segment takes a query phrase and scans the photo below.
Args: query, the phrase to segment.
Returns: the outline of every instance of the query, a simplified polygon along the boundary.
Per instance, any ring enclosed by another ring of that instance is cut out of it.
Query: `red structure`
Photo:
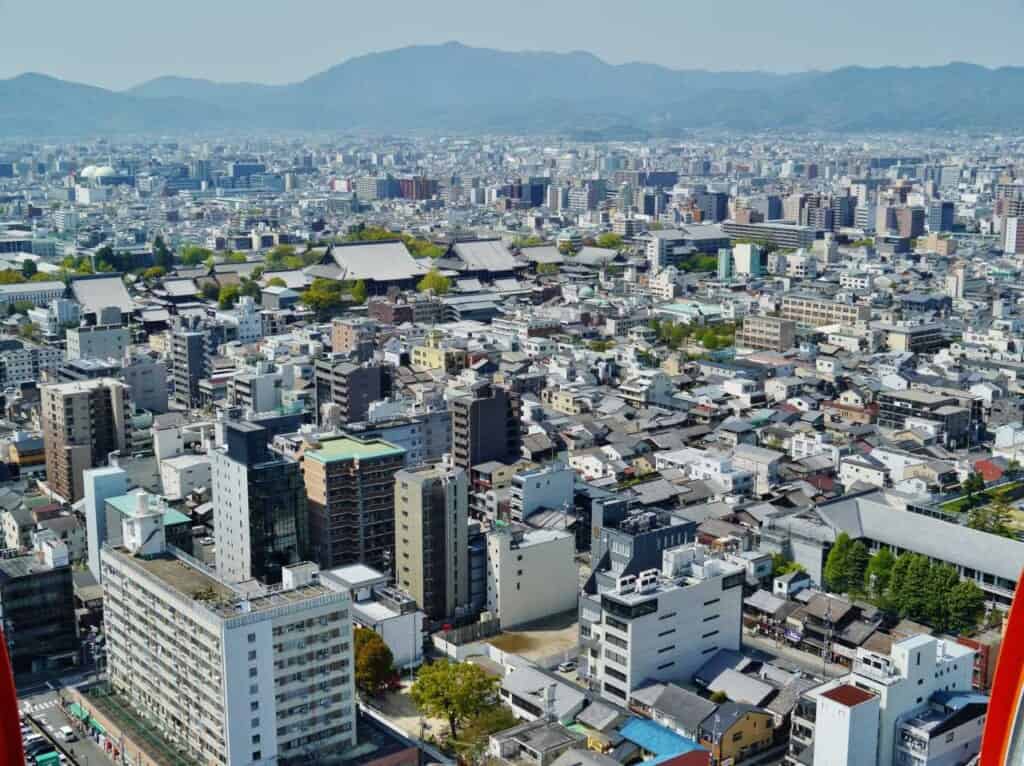
[[[979,766],[1005,766],[1024,762],[1024,602],[1020,578],[1008,619],[991,692],[987,718],[983,734]]]
[[[5,637],[0,628],[0,763],[4,766],[23,766],[25,760],[20,729],[20,721],[16,690]]]

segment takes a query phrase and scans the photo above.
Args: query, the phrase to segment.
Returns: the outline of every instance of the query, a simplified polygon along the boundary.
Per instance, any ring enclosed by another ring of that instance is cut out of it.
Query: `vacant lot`
[[[510,631],[505,631],[498,635],[488,639],[487,642],[506,652],[513,653],[534,661],[550,658],[555,655],[574,654],[578,643],[578,614],[574,611]]]

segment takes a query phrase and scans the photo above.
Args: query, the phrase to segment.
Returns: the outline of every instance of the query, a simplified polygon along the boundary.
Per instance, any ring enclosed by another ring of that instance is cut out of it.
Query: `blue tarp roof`
[[[644,750],[657,756],[675,756],[695,750],[702,749],[696,742],[673,731],[651,720],[633,717],[620,728],[620,733],[623,738],[636,744]]]

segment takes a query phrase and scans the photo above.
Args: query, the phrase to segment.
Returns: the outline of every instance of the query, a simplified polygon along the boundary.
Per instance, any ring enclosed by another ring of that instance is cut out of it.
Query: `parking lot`
[[[54,742],[58,742],[71,757],[71,762],[83,766],[109,764],[109,760],[100,748],[89,738],[78,734],[74,742],[65,742],[58,734],[62,727],[73,725],[69,719],[60,708],[57,690],[47,690],[47,691],[20,699],[19,706],[26,720],[32,720],[37,723],[41,734]]]

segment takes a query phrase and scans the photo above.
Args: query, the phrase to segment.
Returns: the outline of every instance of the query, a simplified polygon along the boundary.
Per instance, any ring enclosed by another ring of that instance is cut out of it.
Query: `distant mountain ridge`
[[[962,63],[931,67],[848,67],[831,71],[787,74],[677,70],[646,63],[609,64],[590,53],[507,52],[449,43],[406,47],[352,58],[302,81],[285,85],[231,83],[167,76],[118,92],[32,73],[0,81],[0,135],[72,136],[102,133],[182,133],[216,130],[239,131],[281,130],[587,133],[599,135],[665,135],[689,128],[758,129],[814,129],[838,131],[944,129],[999,129],[1024,118],[1024,67],[993,69]]]

